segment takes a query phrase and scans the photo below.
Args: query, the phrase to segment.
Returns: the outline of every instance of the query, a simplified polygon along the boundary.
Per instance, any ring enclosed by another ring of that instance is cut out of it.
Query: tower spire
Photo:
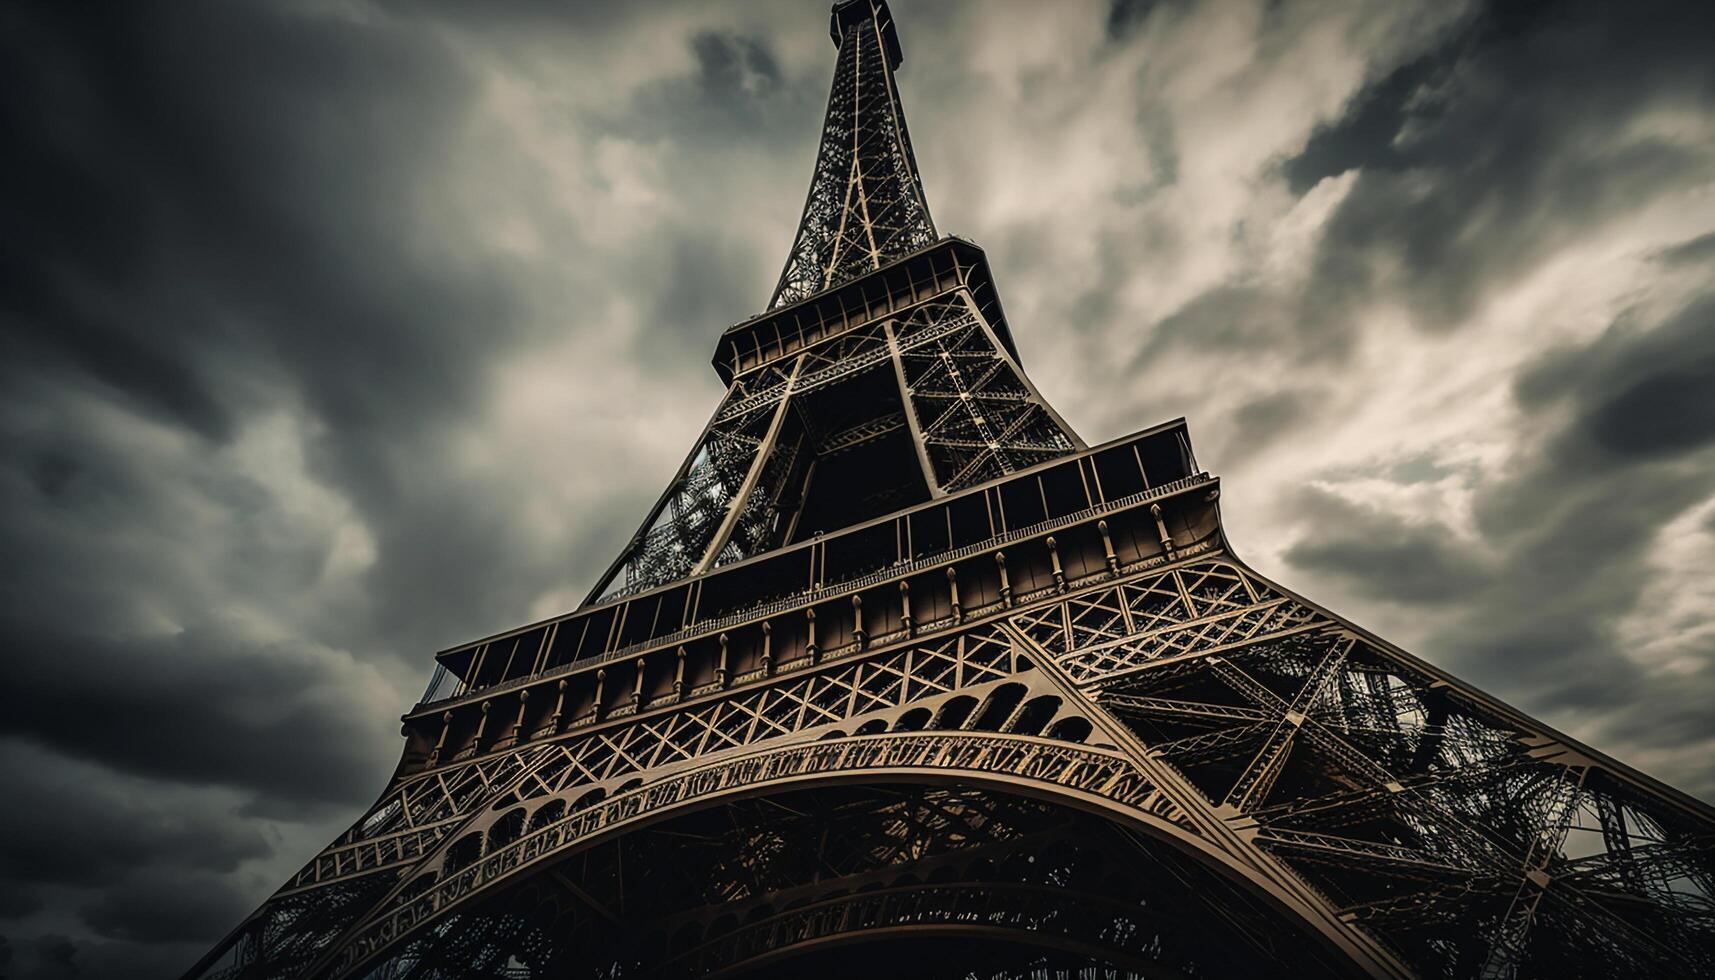
[[[937,236],[924,196],[893,74],[903,60],[893,20],[885,0],[844,0],[832,8],[830,32],[839,53],[810,189],[794,241],[769,308],[780,308],[862,274],[934,241]]]

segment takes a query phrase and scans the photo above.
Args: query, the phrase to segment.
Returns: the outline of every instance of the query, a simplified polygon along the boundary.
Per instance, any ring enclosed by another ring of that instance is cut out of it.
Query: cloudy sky
[[[98,5],[45,2],[0,8],[0,516],[7,648],[0,720],[0,977],[173,975],[370,802],[398,757],[398,717],[421,693],[435,649],[575,606],[675,468],[720,394],[707,360],[718,331],[765,305],[801,207],[833,61],[823,0],[651,3],[188,0]],[[1208,2],[895,2],[906,58],[899,80],[937,225],[988,248],[1028,370],[1091,444],[1187,415],[1203,466],[1225,478],[1224,512],[1241,554],[1257,567],[1544,719],[1706,799],[1715,798],[1715,58],[1715,8],[1706,3]]]

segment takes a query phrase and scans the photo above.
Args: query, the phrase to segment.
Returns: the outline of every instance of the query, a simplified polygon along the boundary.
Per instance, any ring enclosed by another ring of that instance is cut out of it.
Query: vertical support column
[[[533,675],[541,672],[546,662],[547,657],[555,640],[560,623],[556,621],[548,630],[544,631],[544,635],[532,664],[530,672]]]
[[[949,584],[950,606],[952,618],[955,625],[963,624],[964,615],[959,593],[957,571],[952,565],[946,568],[946,576]]]
[[[479,649],[461,688],[457,693],[462,696],[473,692],[478,689],[479,674],[485,665],[489,644],[485,643]]]
[[[529,696],[528,688],[519,691],[519,702],[517,715],[509,736],[512,743],[518,742],[523,737],[523,729]]]
[[[481,704],[480,709],[481,713],[479,721],[471,746],[472,754],[480,754],[482,750],[482,744],[486,731],[492,706],[492,700],[484,700]]]
[[[713,566],[730,538],[749,498],[755,489],[776,445],[804,358],[801,353],[795,360],[782,392],[764,439],[757,449],[747,473],[738,490],[729,502],[723,521],[701,558],[691,571],[691,575],[700,575]]]
[[[1162,547],[1167,558],[1171,561],[1175,556],[1175,547],[1171,536],[1165,524],[1163,511],[1159,503],[1151,503],[1150,512],[1154,520]]]
[[[622,551],[608,567],[585,598],[585,604],[596,603],[618,586],[621,592],[629,590],[634,583],[629,580],[621,583],[614,582],[631,562],[641,555],[647,532],[656,522],[685,481],[700,451],[704,448],[723,413],[742,393],[737,385],[731,385],[705,425],[667,487],[649,511],[644,520]]]
[[[1097,521],[1097,526],[1103,545],[1106,564],[1110,575],[1118,576],[1120,572],[1118,559],[1113,544],[1108,524],[1105,519]]]
[[[932,497],[941,497],[946,495],[936,478],[928,455],[920,422],[917,417],[915,404],[905,375],[901,353],[893,327],[894,321],[890,319],[883,324],[895,376],[903,414],[907,422],[923,477]]]
[[[557,692],[555,707],[549,718],[549,735],[557,734],[560,728],[568,682],[566,679],[562,679],[556,684]]]
[[[1075,451],[1087,449],[1087,445],[1040,393],[1028,376],[1000,342],[988,320],[981,312],[967,288],[960,290],[958,294],[975,320],[997,358],[1003,361],[1012,372],[1013,376],[1027,391],[1032,402],[1040,407],[1070,441]]]
[[[430,768],[437,764],[444,747],[452,718],[452,711],[444,711],[441,717],[441,728],[438,738],[427,759],[427,764]]]

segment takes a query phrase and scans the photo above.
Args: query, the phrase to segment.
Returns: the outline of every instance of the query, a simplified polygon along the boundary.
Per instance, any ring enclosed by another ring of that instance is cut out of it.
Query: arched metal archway
[[[1305,933],[1304,925],[1186,851],[1098,807],[964,782],[956,770],[938,778],[888,781],[813,780],[736,794],[601,835],[492,889],[469,893],[445,915],[361,966],[356,975],[397,980],[483,974],[493,962],[511,963],[507,976],[796,976],[798,962],[832,956],[839,972],[909,968],[911,976],[938,976],[920,950],[956,938],[960,978],[971,964],[987,961],[1001,977],[1008,966],[1044,960],[1106,970],[1112,978],[1249,975],[1284,964],[1308,975],[1338,975],[1352,968]]]
[[[579,852],[671,820],[743,800],[767,798],[790,792],[895,784],[961,788],[987,794],[1012,796],[1090,815],[1134,833],[1136,839],[1195,857],[1194,863],[1227,880],[1255,890],[1253,877],[1199,835],[1181,810],[1161,793],[1127,756],[1116,750],[997,732],[908,731],[770,747],[687,769],[601,800],[540,825],[514,807],[493,814],[469,828],[380,903],[381,910],[344,937],[315,972],[335,976],[359,976],[453,916]],[[1316,922],[1285,895],[1256,892],[1285,919],[1296,919],[1304,933],[1319,933]],[[501,841],[479,855],[459,855],[462,842]],[[537,828],[517,836],[492,831],[526,823]],[[1335,937],[1321,931],[1321,938],[1332,946]],[[532,813],[556,802],[547,798]]]

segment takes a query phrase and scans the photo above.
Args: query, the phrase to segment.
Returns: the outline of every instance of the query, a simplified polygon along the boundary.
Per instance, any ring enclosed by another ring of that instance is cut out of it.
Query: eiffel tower
[[[1219,480],[1198,468],[1183,419],[1090,447],[1056,413],[1026,376],[983,249],[934,230],[894,83],[903,53],[885,0],[844,0],[831,12],[837,64],[807,204],[768,310],[721,333],[712,363],[728,390],[670,485],[584,603],[574,612],[440,652],[430,689],[404,719],[404,755],[381,798],[190,972],[196,978],[784,977],[811,974],[981,978],[1298,976],[1529,977],[1715,976],[1715,811],[1497,701],[1251,570],[1229,547],[1218,512]]]

